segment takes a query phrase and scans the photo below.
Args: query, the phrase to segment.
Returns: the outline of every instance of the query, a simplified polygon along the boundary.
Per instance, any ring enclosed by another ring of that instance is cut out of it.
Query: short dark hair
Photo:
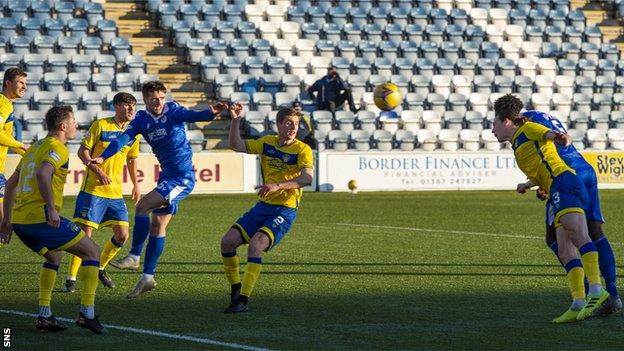
[[[4,72],[3,83],[3,88],[5,87],[7,82],[12,81],[19,77],[27,77],[27,73],[23,70],[19,68],[15,67],[11,67]]]
[[[301,113],[297,112],[295,109],[291,108],[281,108],[278,112],[276,116],[276,120],[278,124],[282,123],[284,119],[291,116],[295,116],[300,120],[302,116]]]
[[[46,125],[48,130],[51,131],[57,130],[59,124],[69,117],[69,116],[73,111],[72,107],[67,105],[63,105],[61,106],[57,106],[50,108],[47,112],[45,116]]]
[[[518,98],[511,94],[506,94],[495,101],[494,106],[495,114],[495,118],[496,118],[502,121],[506,119],[510,119],[515,125],[520,125],[526,120],[519,115],[524,106],[523,102]]]
[[[125,103],[132,104],[136,104],[137,102],[136,98],[131,94],[129,93],[124,92],[120,92],[115,95],[113,99],[113,105],[121,104]]]
[[[159,81],[151,81],[143,84],[142,89],[142,94],[144,98],[150,93],[152,92],[161,91],[166,93],[167,89],[163,82]]]

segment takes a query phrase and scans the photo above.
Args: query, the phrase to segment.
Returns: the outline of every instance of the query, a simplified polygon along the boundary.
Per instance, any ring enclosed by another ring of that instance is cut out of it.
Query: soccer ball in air
[[[398,87],[394,83],[387,82],[376,86],[374,90],[374,101],[376,106],[380,109],[384,111],[390,111],[400,105],[402,100]]]
[[[347,185],[349,190],[353,193],[357,193],[358,188],[358,184],[356,180],[350,180]]]

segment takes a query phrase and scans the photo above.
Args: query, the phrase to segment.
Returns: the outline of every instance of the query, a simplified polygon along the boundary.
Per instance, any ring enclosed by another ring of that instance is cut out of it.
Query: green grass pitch
[[[623,319],[621,315],[566,325],[554,325],[549,322],[566,309],[570,301],[564,272],[543,241],[544,206],[532,194],[518,195],[512,191],[500,192],[461,192],[315,193],[305,193],[297,222],[282,244],[265,256],[262,274],[250,302],[250,313],[228,316],[221,312],[227,306],[229,287],[222,271],[218,240],[234,220],[254,203],[254,195],[197,195],[185,200],[169,228],[166,247],[157,271],[158,288],[135,301],[124,300],[140,274],[108,268],[118,287],[111,291],[99,285],[95,308],[103,323],[178,334],[269,349],[324,349],[513,350],[618,350],[624,346]],[[73,325],[63,334],[37,333],[33,318],[0,313],[0,328],[11,327],[11,350],[138,350],[192,350],[229,348],[111,329],[101,337]],[[11,245],[0,248],[0,309],[36,313],[38,280],[41,259],[31,252],[14,236]],[[621,274],[624,240],[623,190],[602,190],[602,204],[607,223],[604,228],[612,242]],[[81,293],[60,294],[67,269],[66,257],[57,278],[52,304],[54,315],[71,318],[76,317]],[[100,244],[111,237],[110,229],[96,232],[95,239]],[[67,198],[63,212],[66,217],[73,213],[74,198]],[[245,262],[245,249],[238,249]],[[128,252],[129,243],[119,256]]]

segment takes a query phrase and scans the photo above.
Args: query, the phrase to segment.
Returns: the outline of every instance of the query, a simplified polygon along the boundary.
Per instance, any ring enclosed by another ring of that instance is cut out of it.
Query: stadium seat
[[[385,130],[375,130],[373,133],[373,141],[375,148],[381,151],[388,151],[392,150],[393,133],[389,131]]]
[[[327,134],[330,146],[336,151],[346,151],[348,147],[348,143],[349,139],[347,134],[341,130],[329,130]]]
[[[585,133],[588,129],[589,121],[589,117],[587,112],[574,110],[570,112],[570,121],[575,130]]]
[[[76,93],[78,96],[82,96],[85,93],[89,91],[89,83],[90,73],[86,74],[81,72],[73,72],[68,74],[68,82],[72,92]]]
[[[419,129],[417,133],[416,139],[419,147],[423,149],[423,151],[432,151],[436,149],[438,145],[438,140],[435,133],[428,129]]]
[[[415,146],[415,137],[413,132],[408,130],[399,129],[395,132],[394,137],[397,148],[403,151],[412,151]]]
[[[586,136],[589,147],[596,150],[605,150],[607,147],[607,130],[591,128],[586,131]]]
[[[117,62],[124,62],[124,58],[132,54],[132,48],[128,39],[119,37],[114,37],[116,38],[111,39],[110,44],[113,54],[115,57]]]
[[[107,94],[107,93],[112,91],[113,81],[113,76],[105,73],[96,73],[91,76],[91,80],[94,91],[96,91],[103,95]]]
[[[617,150],[624,150],[624,129],[612,128],[608,130],[607,135],[608,140],[609,144],[610,147]]]
[[[373,133],[377,129],[376,124],[376,118],[375,114],[370,111],[362,110],[359,110],[356,116],[357,118],[357,123],[360,129],[368,132],[369,133]]]

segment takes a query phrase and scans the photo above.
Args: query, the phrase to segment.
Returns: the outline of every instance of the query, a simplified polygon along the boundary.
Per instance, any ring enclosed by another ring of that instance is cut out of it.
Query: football
[[[357,181],[355,180],[350,180],[348,183],[348,189],[353,193],[357,193],[358,185]]]
[[[400,105],[402,100],[398,87],[394,83],[386,82],[375,87],[374,92],[374,101],[376,106],[381,110],[386,111],[390,111]]]

